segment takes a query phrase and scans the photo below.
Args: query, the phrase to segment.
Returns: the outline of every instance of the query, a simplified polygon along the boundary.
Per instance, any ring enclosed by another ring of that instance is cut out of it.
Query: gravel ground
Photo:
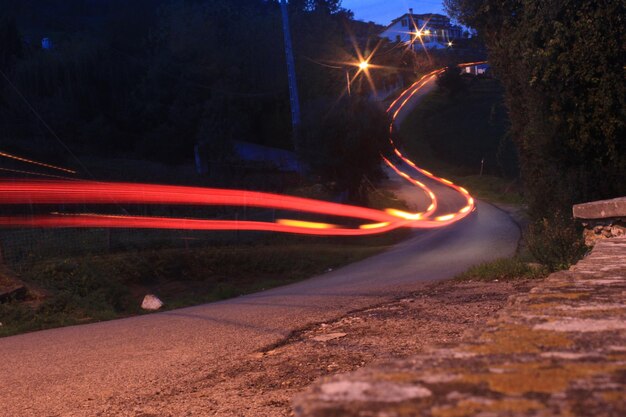
[[[99,415],[128,415],[144,417],[192,415],[213,416],[292,416],[291,403],[292,397],[320,377],[354,370],[374,362],[407,357],[423,351],[426,347],[451,345],[461,342],[483,326],[486,317],[493,317],[505,304],[508,296],[529,291],[534,282],[489,282],[485,283],[448,281],[435,284],[425,285],[423,289],[396,301],[353,312],[337,320],[318,324],[296,332],[280,343],[262,350],[237,363],[216,364],[213,369],[204,369],[204,376],[167,392],[157,392],[153,395],[135,399],[132,410],[123,402],[110,403],[108,410]]]

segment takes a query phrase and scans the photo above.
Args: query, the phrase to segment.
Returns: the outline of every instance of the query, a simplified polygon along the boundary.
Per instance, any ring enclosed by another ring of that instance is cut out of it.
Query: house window
[[[406,19],[402,19],[401,22],[402,27],[408,27],[408,20]]]
[[[401,41],[401,37],[400,35],[396,35],[396,42],[400,42]]]

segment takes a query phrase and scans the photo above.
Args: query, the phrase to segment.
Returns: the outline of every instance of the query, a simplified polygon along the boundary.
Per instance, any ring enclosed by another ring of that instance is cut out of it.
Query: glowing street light
[[[358,71],[352,80],[350,76],[349,67],[344,67],[345,72],[346,76],[346,81],[347,89],[348,96],[351,96],[351,85],[354,79],[362,72],[367,73],[370,66],[369,62],[365,59],[358,57],[361,59],[357,62],[354,62],[350,65],[357,67]]]
[[[448,47],[452,47],[453,45],[453,44],[450,40],[447,44]]]

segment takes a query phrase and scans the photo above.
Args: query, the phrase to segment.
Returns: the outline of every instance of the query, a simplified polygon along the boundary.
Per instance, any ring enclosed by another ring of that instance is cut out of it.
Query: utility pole
[[[299,99],[296,79],[295,64],[293,53],[292,39],[291,38],[288,13],[286,0],[281,0],[281,8],[286,58],[287,64],[289,87],[292,121],[294,140],[294,149],[298,152],[299,146],[297,135],[301,120]]]

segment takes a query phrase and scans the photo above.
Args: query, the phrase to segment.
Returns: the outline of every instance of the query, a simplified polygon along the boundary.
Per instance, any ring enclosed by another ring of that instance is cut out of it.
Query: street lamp
[[[355,79],[359,72],[364,72],[368,70],[370,66],[369,62],[365,60],[362,60],[357,63],[351,64],[359,68],[359,70],[355,76]],[[346,81],[347,89],[348,96],[351,96],[351,84],[352,82],[349,71],[349,67],[344,67],[346,77]]]

